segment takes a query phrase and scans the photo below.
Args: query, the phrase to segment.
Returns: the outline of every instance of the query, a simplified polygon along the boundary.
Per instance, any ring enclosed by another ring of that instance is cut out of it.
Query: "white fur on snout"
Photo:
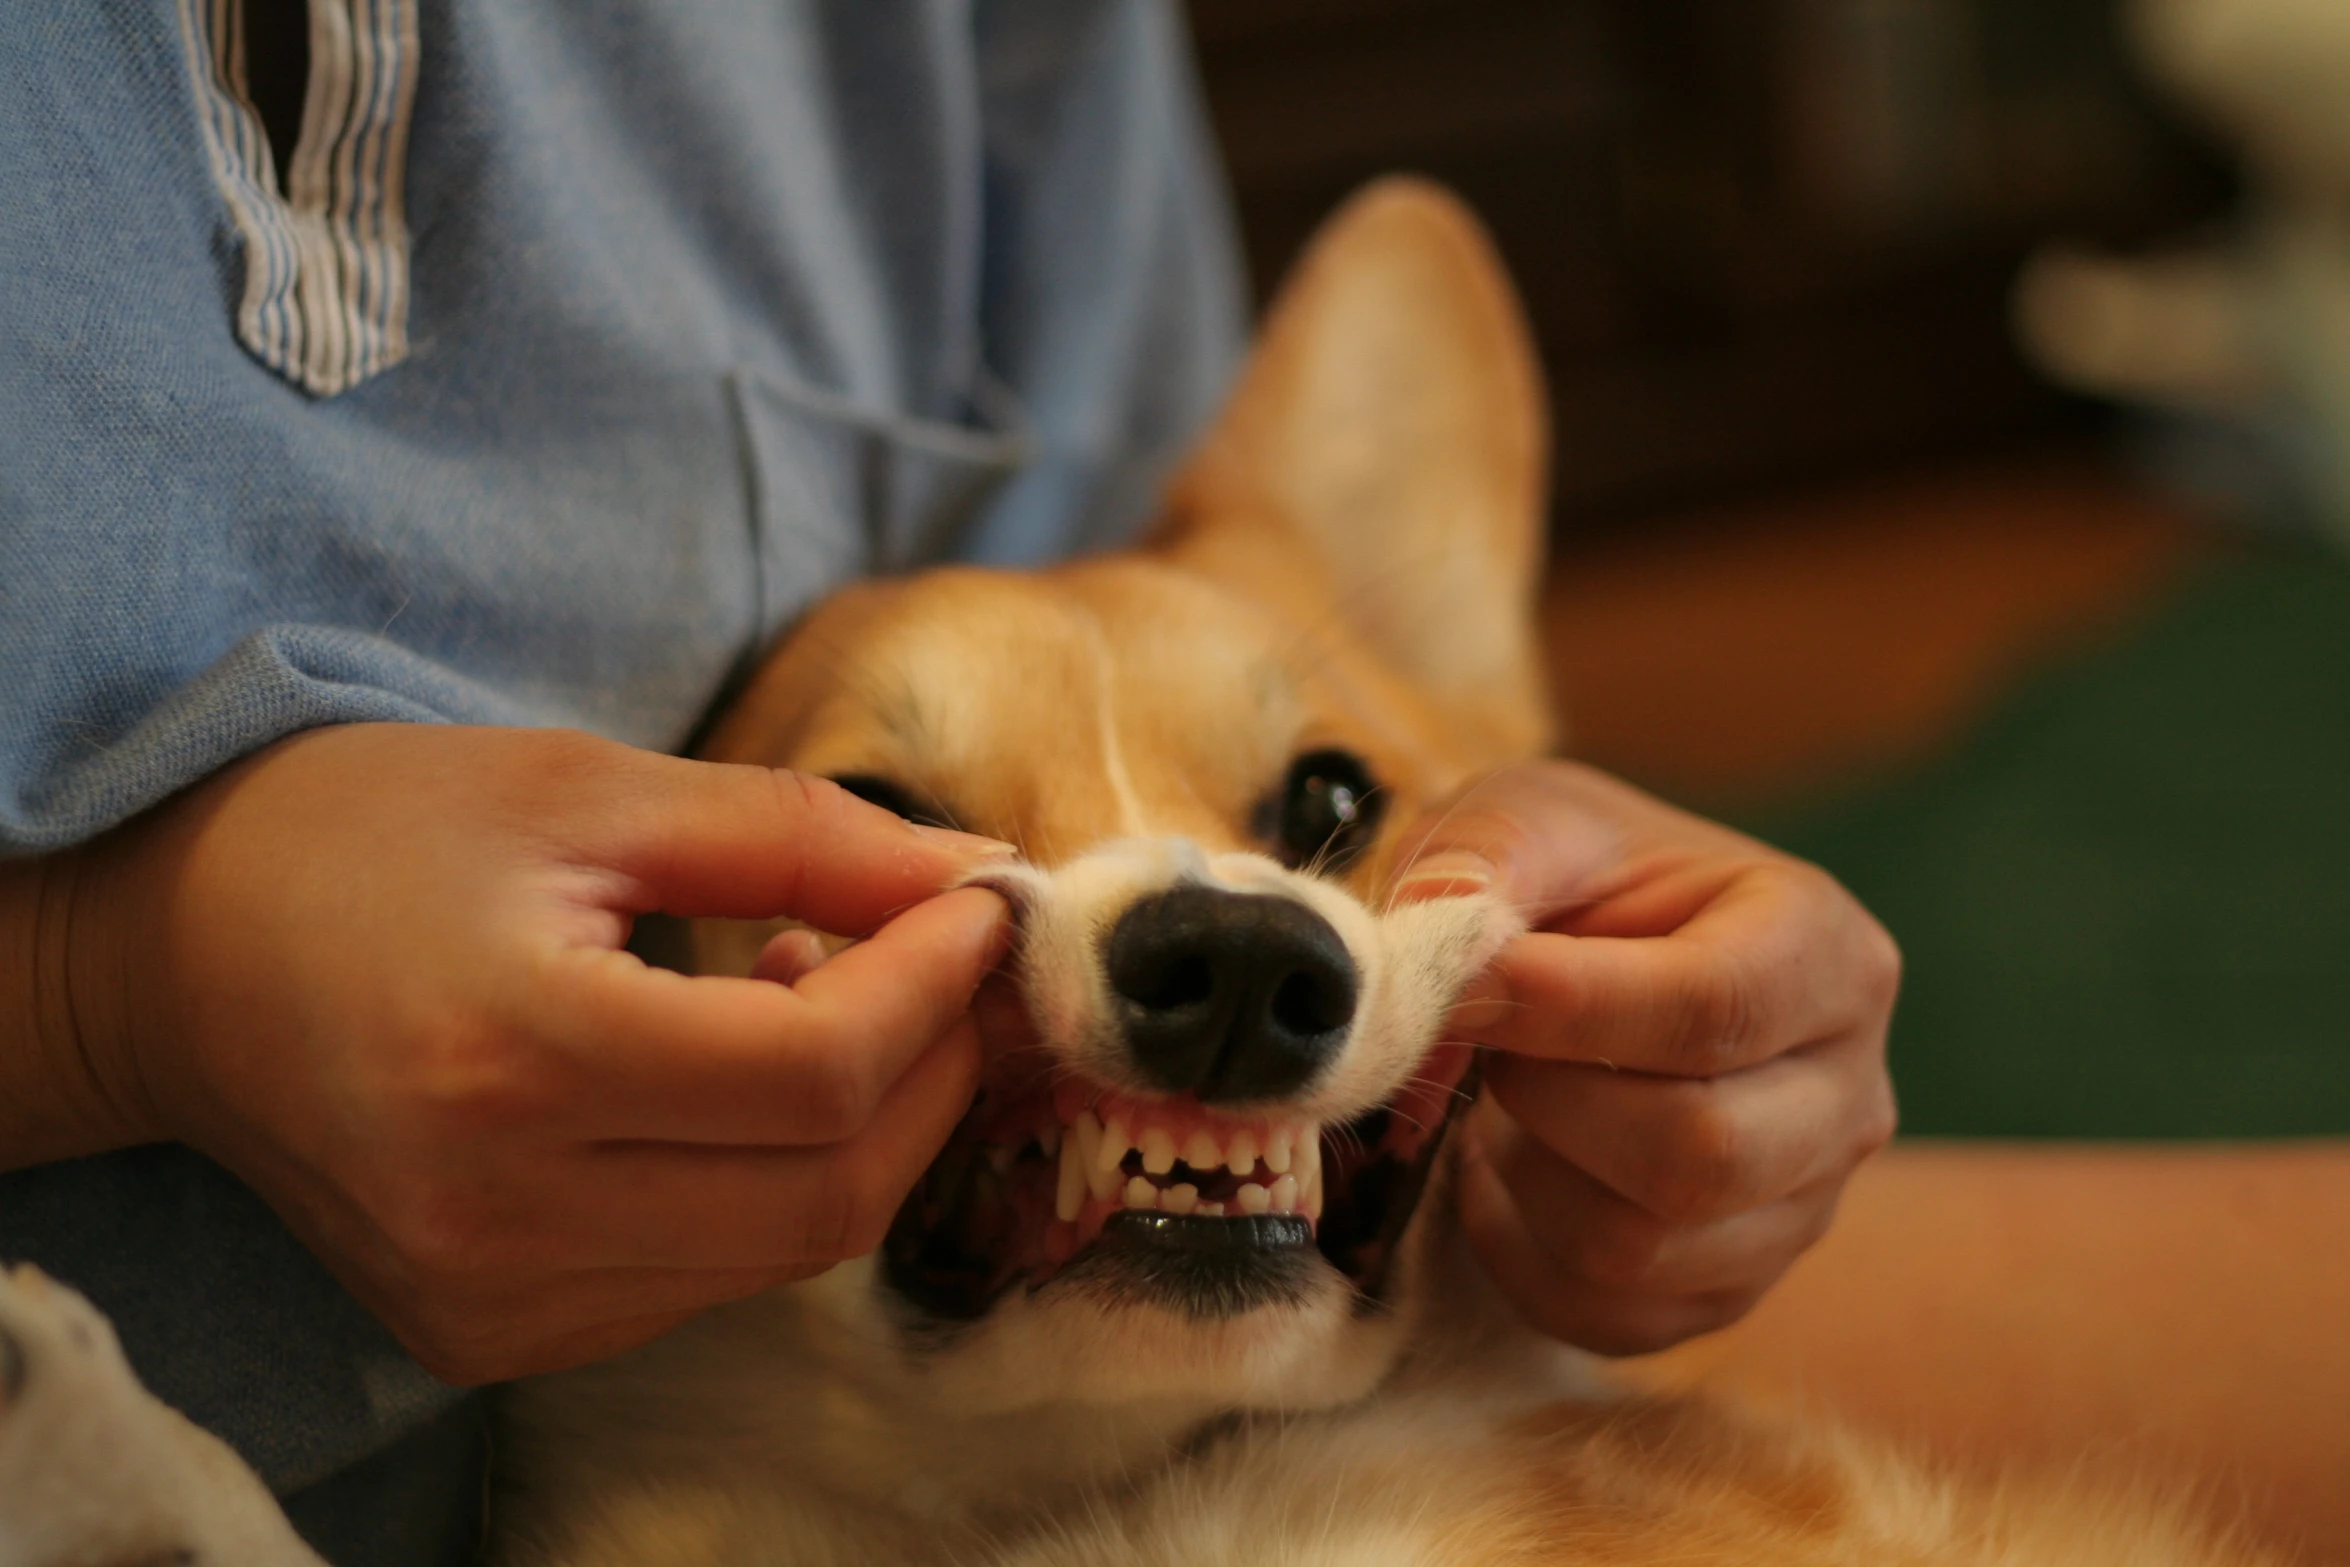
[[[1039,1041],[1075,1073],[1093,1082],[1150,1092],[1129,1056],[1102,948],[1121,917],[1142,898],[1182,885],[1203,885],[1251,895],[1289,898],[1319,915],[1339,937],[1358,971],[1356,1010],[1334,1064],[1284,1109],[1319,1121],[1343,1120],[1391,1099],[1439,1038],[1445,1015],[1465,984],[1522,925],[1509,908],[1485,894],[1435,899],[1374,913],[1341,886],[1289,870],[1262,854],[1231,852],[1210,855],[1186,838],[1156,837],[1112,840],[1051,873],[1028,867],[984,872],[973,879],[1004,891],[1021,909],[1023,986]]]

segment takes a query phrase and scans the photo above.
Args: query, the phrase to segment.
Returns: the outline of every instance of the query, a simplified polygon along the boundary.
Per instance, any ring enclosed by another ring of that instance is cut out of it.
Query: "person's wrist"
[[[103,840],[8,865],[0,890],[0,947],[18,1002],[10,1008],[11,1047],[0,1067],[0,1168],[12,1168],[99,1153],[157,1140],[162,1136],[133,1050],[134,977],[117,888],[122,878],[126,845]]]

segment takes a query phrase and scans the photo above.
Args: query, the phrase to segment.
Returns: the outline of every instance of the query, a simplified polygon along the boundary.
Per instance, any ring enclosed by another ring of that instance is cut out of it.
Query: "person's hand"
[[[454,1382],[490,1380],[577,1363],[649,1338],[703,1307],[809,1274],[877,1246],[896,1207],[969,1104],[979,1059],[968,1003],[1009,937],[1002,900],[980,889],[937,894],[998,845],[909,825],[823,781],[762,768],[681,761],[570,732],[366,724],[306,733],[268,748],[95,845],[77,874],[75,975],[88,1051],[130,1124],[122,1141],[175,1137],[214,1157],[248,1181],[429,1369]],[[867,940],[814,967],[803,943],[779,942],[758,979],[690,978],[648,966],[623,949],[633,916],[655,909],[690,915],[793,918]]]
[[[1847,1176],[1891,1135],[1896,1118],[1884,1047],[1901,964],[1889,935],[1835,880],[1816,868],[1574,763],[1533,761],[1485,777],[1421,822],[1407,841],[1394,895],[1404,900],[1484,887],[1520,907],[1530,925],[1468,990],[1447,1036],[1487,1044],[1486,1093],[1462,1126],[1457,1205],[1471,1243],[1517,1309],[1542,1331],[1610,1355],[1652,1351],[1737,1320],[1828,1225]]]

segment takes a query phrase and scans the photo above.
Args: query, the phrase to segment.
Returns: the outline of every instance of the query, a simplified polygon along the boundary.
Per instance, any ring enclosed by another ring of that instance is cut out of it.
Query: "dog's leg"
[[[105,1318],[82,1297],[28,1266],[0,1270],[0,1567],[321,1567],[253,1473],[222,1443],[152,1396],[137,1382]]]

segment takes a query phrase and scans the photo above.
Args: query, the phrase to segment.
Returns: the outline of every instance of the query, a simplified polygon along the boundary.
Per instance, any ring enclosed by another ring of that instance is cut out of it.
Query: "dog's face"
[[[1469,1050],[1441,1043],[1441,1023],[1460,986],[1515,928],[1513,913],[1474,893],[1388,906],[1408,824],[1480,769],[1538,748],[1546,726],[1526,625],[1541,481],[1539,399],[1510,298],[1478,234],[1451,202],[1413,185],[1364,196],[1331,226],[1280,305],[1231,409],[1176,488],[1168,519],[1144,550],[1031,575],[952,570],[850,589],[794,633],[707,750],[821,774],[899,813],[1009,840],[1025,863],[986,875],[1018,913],[1017,1024],[1002,1031],[976,1106],[908,1201],[879,1257],[814,1285],[848,1311],[883,1315],[963,1410],[1057,1402],[1312,1406],[1361,1395],[1391,1363],[1414,1285],[1407,1236],[1452,1113],[1468,1096]]]

